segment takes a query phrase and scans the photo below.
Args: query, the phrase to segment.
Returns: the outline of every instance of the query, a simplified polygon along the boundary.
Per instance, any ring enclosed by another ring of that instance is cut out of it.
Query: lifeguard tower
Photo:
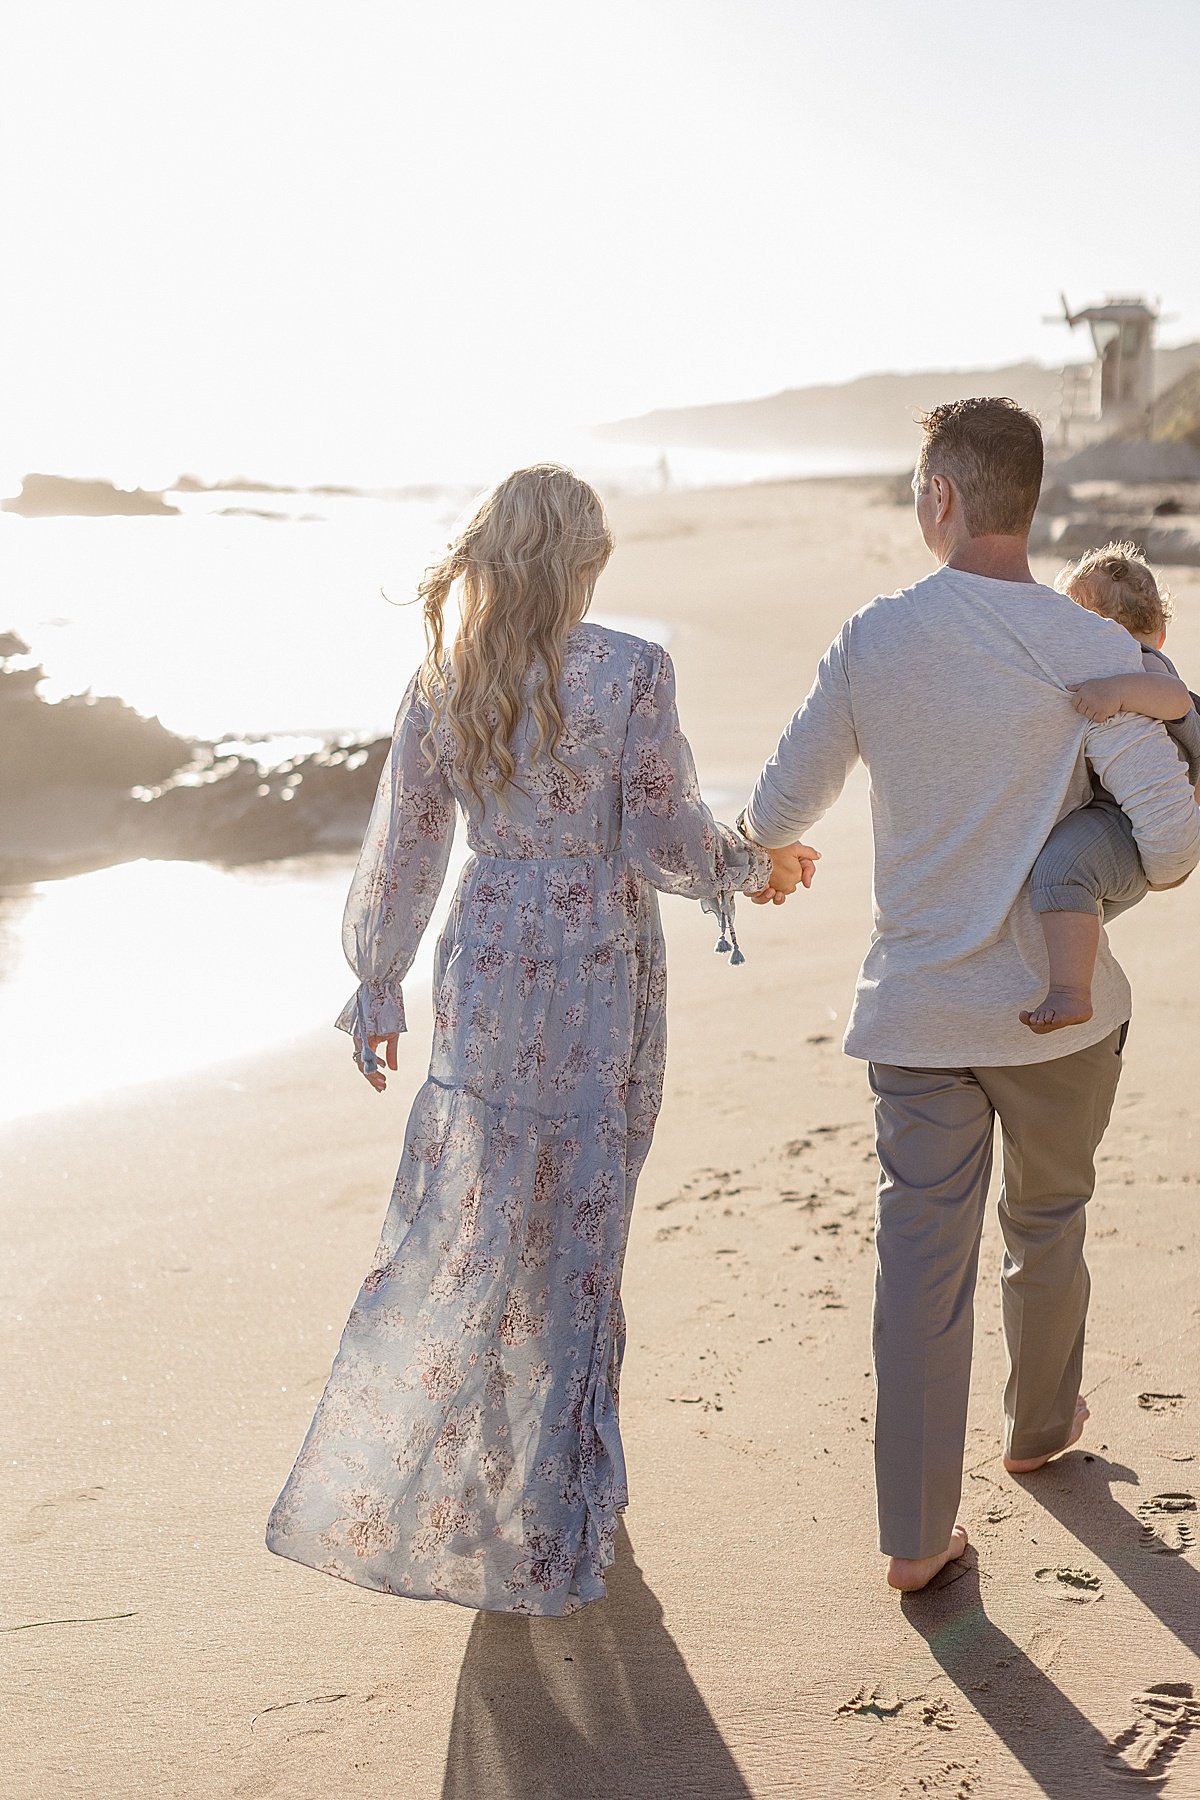
[[[1072,312],[1063,294],[1061,320],[1071,328],[1088,324],[1096,356],[1090,366],[1064,368],[1057,436],[1065,447],[1070,436],[1094,436],[1097,425],[1106,431],[1147,421],[1154,395],[1154,335],[1160,313],[1141,297],[1111,296],[1102,303]],[[1059,314],[1045,322],[1060,323]]]

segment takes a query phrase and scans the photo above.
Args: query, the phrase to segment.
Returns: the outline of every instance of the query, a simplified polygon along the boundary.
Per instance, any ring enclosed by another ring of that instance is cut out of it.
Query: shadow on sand
[[[1190,1493],[1146,1495],[1134,1514],[1112,1492],[1113,1484],[1139,1485],[1136,1472],[1097,1455],[1078,1453],[1019,1483],[1090,1552],[1094,1571],[1108,1571],[1174,1634],[1180,1650],[1161,1669],[1129,1669],[1131,1689],[1129,1724],[1111,1743],[1059,1688],[985,1613],[973,1550],[968,1552],[963,1573],[903,1601],[905,1615],[964,1697],[1028,1773],[1035,1792],[1052,1800],[1094,1800],[1097,1793],[1159,1793],[1185,1740],[1200,1730],[1200,1701],[1191,1677],[1200,1648],[1200,1575],[1181,1554],[1194,1542],[1194,1497]]]
[[[903,1610],[910,1624],[925,1638],[934,1657],[961,1692],[968,1706],[986,1723],[1024,1769],[1030,1781],[1029,1792],[1050,1800],[1094,1800],[1098,1793],[1138,1792],[1147,1796],[1160,1790],[1158,1780],[1130,1777],[1128,1789],[1105,1737],[1062,1691],[984,1612],[974,1554],[968,1551],[969,1568],[950,1586],[903,1597]]]
[[[560,1800],[561,1796],[635,1800],[751,1800],[751,1794],[663,1621],[661,1606],[644,1581],[623,1525],[616,1539],[616,1559],[608,1577],[608,1598],[565,1620],[551,1621],[481,1613],[473,1624],[459,1678],[442,1791],[443,1800]]]
[[[1064,1458],[1041,1474],[1036,1487],[1026,1477],[1021,1483],[1102,1564],[1174,1635],[1189,1659],[1200,1658],[1200,1573],[1182,1554],[1194,1544],[1200,1519],[1197,1497],[1189,1491],[1154,1493],[1141,1489],[1140,1476],[1132,1469],[1097,1454],[1086,1453]],[[1112,1490],[1115,1486],[1131,1487],[1130,1510]]]

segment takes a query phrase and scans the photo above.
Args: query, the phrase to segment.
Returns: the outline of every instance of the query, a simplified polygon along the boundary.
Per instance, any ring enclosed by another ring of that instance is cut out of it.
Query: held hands
[[[367,1039],[368,1048],[375,1053],[385,1046],[386,1069],[397,1071],[397,1058],[398,1032],[383,1036],[372,1036]],[[361,1048],[356,1039],[354,1055],[354,1062],[366,1079],[376,1092],[383,1093],[386,1088],[386,1077],[383,1067],[378,1067],[371,1073],[363,1068]]]
[[[1105,723],[1122,710],[1122,681],[1120,677],[1092,679],[1069,687],[1075,710],[1094,723]]]
[[[801,885],[806,889],[811,887],[821,853],[814,848],[798,843],[781,848],[768,850],[772,865],[771,879],[767,887],[750,897],[755,904],[763,905],[767,904],[782,905],[787,897]]]

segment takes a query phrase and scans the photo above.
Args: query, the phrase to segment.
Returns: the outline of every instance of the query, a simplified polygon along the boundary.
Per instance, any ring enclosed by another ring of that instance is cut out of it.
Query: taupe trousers
[[[875,1457],[880,1546],[886,1554],[915,1559],[944,1551],[954,1525],[961,1489],[973,1332],[973,1300],[996,1117],[1002,1127],[1003,1179],[998,1211],[1005,1244],[1001,1281],[1009,1375],[1005,1391],[1006,1453],[1024,1459],[1059,1449],[1069,1433],[1081,1381],[1085,1324],[1090,1285],[1084,1257],[1085,1206],[1093,1191],[1095,1151],[1107,1126],[1118,1082],[1127,1024],[1086,1049],[1048,1061],[1008,1067],[913,1069],[871,1063],[879,1163],[874,1340],[877,1405]]]

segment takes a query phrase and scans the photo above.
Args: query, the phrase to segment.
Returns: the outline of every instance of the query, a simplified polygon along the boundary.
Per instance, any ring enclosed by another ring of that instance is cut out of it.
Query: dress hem
[[[480,1605],[479,1601],[458,1597],[449,1593],[432,1589],[425,1591],[417,1589],[401,1591],[341,1570],[324,1566],[271,1542],[269,1534],[264,1540],[267,1551],[273,1555],[314,1572],[389,1598],[430,1602],[443,1602],[470,1610],[511,1616],[541,1618],[553,1620],[567,1618],[588,1606],[608,1598],[607,1589],[602,1575],[594,1575],[601,1591],[586,1599],[578,1598],[573,1601],[569,1592],[566,1605],[555,1611],[533,1611],[526,1605],[516,1604],[510,1607]],[[614,1557],[610,1540],[608,1557],[603,1566],[605,1570],[611,1567]],[[619,1517],[626,1509],[627,1502],[613,1506],[614,1514]]]

